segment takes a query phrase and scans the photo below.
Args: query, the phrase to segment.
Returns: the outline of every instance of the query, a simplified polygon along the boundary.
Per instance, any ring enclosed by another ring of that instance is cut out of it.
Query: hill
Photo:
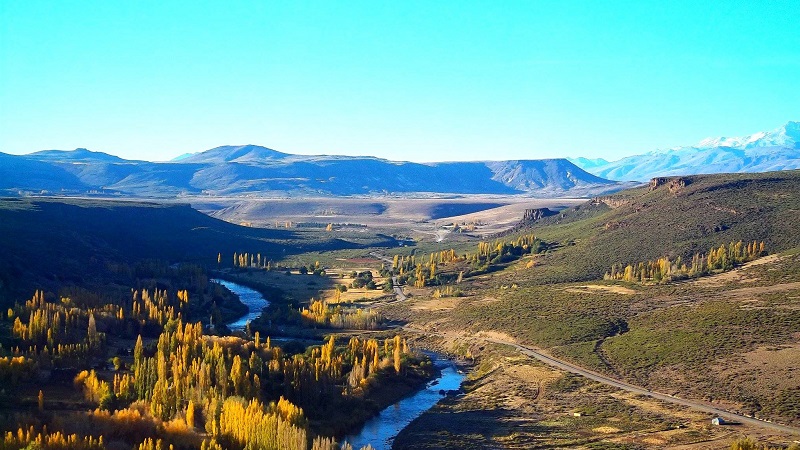
[[[630,448],[727,448],[731,429],[708,427],[710,417],[598,386],[590,381],[541,367],[508,346],[491,346],[503,342],[525,345],[579,366],[653,391],[782,424],[800,426],[800,380],[790,375],[800,369],[800,299],[800,170],[758,174],[723,174],[656,178],[647,186],[597,198],[535,221],[531,225],[489,241],[483,249],[503,248],[533,234],[543,241],[542,253],[497,259],[496,266],[482,270],[477,256],[435,266],[440,280],[462,280],[444,288],[437,282],[407,288],[411,300],[383,308],[387,317],[409,323],[408,328],[427,334],[436,345],[477,361],[463,394],[448,399],[422,416],[401,433],[396,442],[416,448],[501,447],[509,435],[516,444],[539,447],[615,448],[621,435]],[[727,271],[715,270],[698,278],[637,282],[603,280],[613,264],[634,264],[667,256],[674,265],[678,256],[690,264],[692,254],[737,241],[764,241],[767,255]],[[453,243],[437,247],[417,245],[415,255],[436,254]],[[797,437],[783,436],[773,439],[786,445]],[[456,253],[476,251],[473,247],[456,247]],[[392,252],[408,257],[408,249],[397,249]]]
[[[660,176],[688,175],[702,173],[737,173],[800,169],[800,122],[790,122],[772,131],[756,133],[748,136],[730,138],[726,137],[708,138],[694,145],[627,157],[613,162],[608,162],[602,159],[592,160],[584,158],[570,159],[573,163],[590,172],[601,177],[617,180],[645,180]]]
[[[177,195],[232,195],[253,194],[268,195],[339,196],[423,193],[488,194],[502,195],[523,194],[542,197],[595,195],[622,189],[625,185],[592,175],[564,159],[486,162],[448,162],[425,164],[392,161],[368,157],[291,155],[255,145],[219,147],[163,163],[124,160],[108,154],[80,149],[72,151],[44,151],[20,156],[0,155],[0,173],[9,175],[0,179],[0,190],[12,195],[35,193],[74,195],[97,194],[148,197],[173,197]]]
[[[599,278],[613,264],[637,262],[664,256],[684,257],[720,244],[740,240],[763,240],[771,252],[800,247],[800,170],[757,174],[728,174],[657,178],[647,186],[597,198],[582,205],[565,210],[559,215],[546,218],[536,223],[532,230],[545,240],[559,242],[562,248],[543,259],[543,269],[533,277],[550,277],[561,282]]]
[[[84,200],[18,199],[0,199],[0,254],[6,255],[0,262],[0,301],[15,294],[28,296],[36,288],[55,288],[68,284],[83,285],[90,284],[93,277],[106,271],[109,264],[128,263],[149,259],[172,263],[183,262],[215,265],[218,252],[228,257],[235,252],[262,253],[265,257],[274,258],[301,252],[363,247],[366,243],[316,234],[244,227],[209,217],[185,205],[166,205],[151,203]],[[376,236],[367,245],[394,245],[393,239]]]

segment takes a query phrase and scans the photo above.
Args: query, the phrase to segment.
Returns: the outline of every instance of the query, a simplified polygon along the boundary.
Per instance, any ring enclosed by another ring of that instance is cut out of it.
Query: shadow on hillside
[[[529,448],[550,448],[554,438],[558,439],[559,429],[529,420],[521,419],[518,412],[505,409],[455,411],[449,407],[452,400],[446,400],[439,405],[428,411],[413,421],[397,435],[392,449],[452,449],[475,448],[492,448],[497,446],[497,438],[506,437],[513,433],[516,435],[515,444]]]

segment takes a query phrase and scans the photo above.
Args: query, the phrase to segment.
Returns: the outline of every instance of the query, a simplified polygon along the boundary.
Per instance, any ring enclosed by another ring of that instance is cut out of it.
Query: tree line
[[[525,255],[540,253],[546,249],[547,245],[533,234],[527,234],[508,239],[498,239],[492,242],[482,241],[477,243],[475,251],[459,254],[453,249],[444,250],[426,255],[394,255],[392,263],[386,272],[390,275],[396,275],[400,284],[409,284],[416,287],[439,286],[455,282],[457,284],[465,277],[489,271],[495,266],[513,261]],[[460,262],[462,268],[457,275],[451,272],[446,274],[443,270]]]
[[[604,275],[604,279],[643,283],[654,283],[658,284],[681,279],[694,278],[730,270],[736,266],[753,260],[766,254],[764,242],[757,242],[745,243],[738,241],[712,248],[706,253],[695,253],[690,261],[686,261],[679,257],[673,260],[668,257],[663,257],[656,260],[623,265],[613,264],[609,272]]]

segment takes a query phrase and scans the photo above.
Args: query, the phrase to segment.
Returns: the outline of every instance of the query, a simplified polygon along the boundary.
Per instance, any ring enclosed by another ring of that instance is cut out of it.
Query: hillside
[[[763,240],[771,251],[780,251],[800,246],[800,170],[757,174],[731,174],[690,176],[656,179],[647,186],[595,199],[582,205],[565,210],[559,215],[543,219],[533,227],[533,231],[545,240],[557,242],[562,248],[543,259],[543,269],[533,276],[565,281],[599,278],[613,264],[636,262],[663,256],[686,257],[720,243],[742,240]]]
[[[0,262],[0,302],[14,294],[27,296],[36,288],[53,288],[66,284],[82,285],[90,282],[93,276],[106,270],[108,264],[156,259],[169,263],[184,262],[216,265],[216,254],[230,255],[234,252],[258,252],[271,258],[302,252],[362,247],[366,245],[393,245],[393,239],[378,236],[366,241],[362,238],[349,240],[341,235],[337,238],[309,233],[243,227],[209,217],[185,205],[162,205],[153,203],[76,200],[20,199],[0,199],[0,254],[6,255]]]
[[[533,234],[547,244],[541,253],[498,261],[487,273],[468,258],[435,266],[442,281],[465,274],[461,283],[445,288],[434,282],[427,286],[406,287],[411,299],[401,305],[391,304],[382,309],[389,318],[403,321],[435,345],[477,361],[463,394],[449,398],[411,424],[396,441],[417,448],[501,447],[509,435],[522,446],[548,448],[728,448],[734,428],[709,428],[710,415],[625,393],[541,365],[501,342],[523,345],[603,375],[657,392],[780,424],[800,426],[800,379],[789,375],[799,370],[800,336],[800,170],[756,174],[732,174],[667,177],[653,180],[648,186],[598,198],[538,220],[526,228],[489,240],[488,248],[503,247]],[[726,271],[714,270],[700,277],[659,283],[603,280],[613,264],[635,264],[669,255],[671,263],[738,240],[764,242],[767,255]],[[418,246],[415,254],[434,253],[447,248],[450,244]],[[797,436],[783,435],[768,438],[784,447]],[[741,423],[734,429],[745,434],[766,432]],[[458,253],[476,251],[474,246],[456,247]],[[407,256],[409,250],[399,249],[387,252]],[[447,288],[457,290],[457,295],[447,296]],[[610,443],[624,442],[630,446],[616,447]],[[591,447],[597,440],[609,445]]]
[[[8,174],[0,179],[0,190],[12,195],[35,193],[71,195],[97,194],[148,197],[173,197],[177,195],[234,195],[253,194],[275,196],[338,196],[424,193],[483,194],[505,195],[522,194],[541,197],[570,196],[587,196],[616,191],[626,186],[589,174],[565,159],[485,162],[448,162],[425,164],[392,161],[368,157],[290,155],[259,146],[223,146],[165,163],[125,160],[103,153],[79,149],[72,151],[45,151],[19,156],[0,154],[0,174]]]

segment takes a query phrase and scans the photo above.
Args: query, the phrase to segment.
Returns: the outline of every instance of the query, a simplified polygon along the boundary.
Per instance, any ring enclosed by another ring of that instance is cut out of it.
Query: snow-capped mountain
[[[797,148],[800,143],[800,122],[790,121],[784,126],[768,132],[759,132],[748,136],[729,138],[725,137],[713,138],[706,138],[693,147],[700,148],[728,147],[739,149],[746,149],[764,147],[780,147]]]
[[[656,151],[645,154],[632,156],[603,164],[603,160],[588,160],[584,158],[570,159],[573,163],[587,171],[603,178],[626,181],[645,181],[656,176],[684,175],[704,173],[759,172],[781,170],[800,169],[800,123],[792,121],[772,131],[760,132],[745,137],[729,137],[707,138],[692,146],[679,147],[664,151]]]

